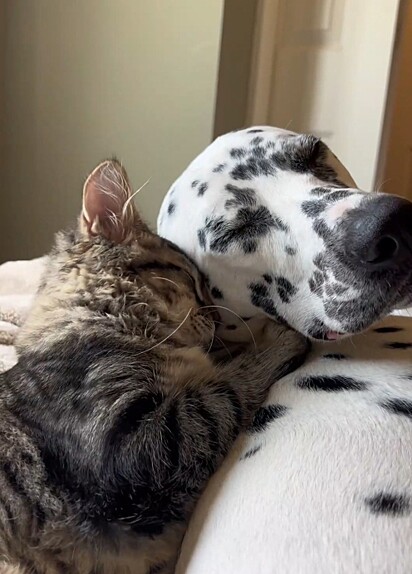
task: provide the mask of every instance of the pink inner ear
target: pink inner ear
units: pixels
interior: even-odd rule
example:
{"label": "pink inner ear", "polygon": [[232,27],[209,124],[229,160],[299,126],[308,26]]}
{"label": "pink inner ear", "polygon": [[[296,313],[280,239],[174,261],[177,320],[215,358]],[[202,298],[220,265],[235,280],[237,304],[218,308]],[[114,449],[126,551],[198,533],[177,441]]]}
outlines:
{"label": "pink inner ear", "polygon": [[83,218],[88,228],[88,232],[94,235],[102,235],[111,240],[120,241],[123,235],[124,214],[123,209],[130,196],[130,188],[126,176],[123,171],[121,166],[115,162],[105,162],[96,168],[89,177],[86,182],[84,187],[83,202]]}
{"label": "pink inner ear", "polygon": [[98,180],[93,177],[87,184],[85,192],[85,209],[91,221],[93,221],[96,217],[103,218],[111,213],[118,215],[121,211],[121,203],[120,198],[116,197],[110,190],[103,191],[101,184]]}

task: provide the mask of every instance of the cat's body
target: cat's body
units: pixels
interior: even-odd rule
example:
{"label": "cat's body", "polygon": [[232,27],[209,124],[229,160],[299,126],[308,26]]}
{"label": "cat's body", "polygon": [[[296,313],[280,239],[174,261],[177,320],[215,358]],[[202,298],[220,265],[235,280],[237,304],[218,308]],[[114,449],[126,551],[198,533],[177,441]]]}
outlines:
{"label": "cat's body", "polygon": [[241,429],[247,425],[271,383],[302,361],[307,345],[297,334],[276,325],[251,349],[223,364],[215,364],[208,353],[215,334],[204,282],[196,268],[178,249],[148,231],[133,207],[126,175],[117,163],[107,162],[94,171],[85,186],[85,201],[80,227],[75,233],[60,234],[33,309],[18,339],[19,364],[0,378],[0,573],[49,574],[151,574],[172,572],[187,517],[211,474],[215,471]]}

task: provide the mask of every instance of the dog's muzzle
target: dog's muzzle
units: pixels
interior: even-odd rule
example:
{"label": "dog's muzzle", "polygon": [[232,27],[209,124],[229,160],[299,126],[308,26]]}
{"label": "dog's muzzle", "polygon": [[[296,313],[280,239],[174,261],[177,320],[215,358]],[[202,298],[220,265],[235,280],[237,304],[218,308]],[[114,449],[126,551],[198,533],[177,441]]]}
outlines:
{"label": "dog's muzzle", "polygon": [[365,272],[387,271],[395,271],[408,265],[412,268],[412,203],[405,199],[399,197],[381,194],[367,199],[361,203],[359,207],[350,211],[342,222],[344,242],[343,246],[345,255],[349,264],[361,266]]}

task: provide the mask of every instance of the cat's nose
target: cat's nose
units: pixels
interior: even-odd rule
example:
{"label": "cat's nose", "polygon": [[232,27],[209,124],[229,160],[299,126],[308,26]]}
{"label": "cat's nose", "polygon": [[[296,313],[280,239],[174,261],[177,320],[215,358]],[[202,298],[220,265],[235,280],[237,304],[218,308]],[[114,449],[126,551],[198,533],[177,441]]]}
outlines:
{"label": "cat's nose", "polygon": [[412,203],[400,197],[383,194],[378,194],[364,203],[361,207],[353,210],[347,215],[345,223],[345,253],[352,261],[371,271],[382,270],[395,270],[407,264],[412,265]]}

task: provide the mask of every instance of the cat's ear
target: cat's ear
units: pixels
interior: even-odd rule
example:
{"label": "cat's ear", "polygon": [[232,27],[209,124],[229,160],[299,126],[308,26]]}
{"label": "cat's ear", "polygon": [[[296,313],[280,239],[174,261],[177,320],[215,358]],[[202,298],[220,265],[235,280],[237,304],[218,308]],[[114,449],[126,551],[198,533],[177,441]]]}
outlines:
{"label": "cat's ear", "polygon": [[121,243],[131,240],[139,228],[145,227],[134,205],[132,197],[132,191],[126,171],[117,160],[107,160],[98,165],[87,178],[83,190],[83,206],[80,221],[81,230],[90,236],[101,236],[116,243]]}

